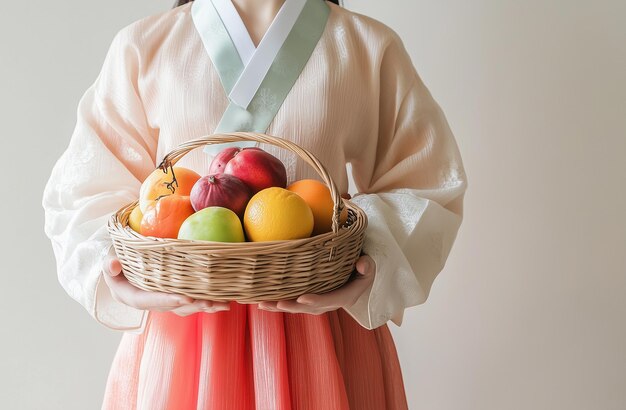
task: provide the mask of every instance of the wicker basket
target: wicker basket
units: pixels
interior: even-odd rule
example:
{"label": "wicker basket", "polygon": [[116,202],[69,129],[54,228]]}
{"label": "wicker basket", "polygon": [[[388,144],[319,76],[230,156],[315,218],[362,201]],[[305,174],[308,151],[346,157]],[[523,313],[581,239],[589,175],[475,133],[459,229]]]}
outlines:
{"label": "wicker basket", "polygon": [[[157,238],[143,236],[128,227],[129,215],[138,203],[134,202],[117,211],[109,221],[108,227],[117,255],[121,262],[124,274],[133,285],[145,290],[182,294],[197,299],[246,303],[292,299],[306,293],[324,293],[340,287],[349,279],[362,248],[367,219],[366,214],[350,201],[342,198],[335,184],[322,164],[308,151],[287,140],[263,134],[238,132],[211,135],[184,143],[165,156],[159,167],[164,170],[172,166],[191,150],[210,144],[243,141],[254,141],[274,145],[292,151],[313,167],[330,188],[334,204],[334,212],[331,232],[304,239],[283,241],[228,243]],[[347,220],[341,227],[339,221],[340,213],[344,207],[349,211]]]}

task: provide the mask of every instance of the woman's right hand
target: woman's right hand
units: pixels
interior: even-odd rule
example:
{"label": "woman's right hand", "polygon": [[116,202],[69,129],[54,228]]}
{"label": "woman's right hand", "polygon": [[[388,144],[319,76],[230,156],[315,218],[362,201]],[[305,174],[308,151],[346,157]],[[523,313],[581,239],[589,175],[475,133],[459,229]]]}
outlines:
{"label": "woman's right hand", "polygon": [[113,256],[109,256],[105,259],[103,268],[105,281],[110,290],[112,296],[116,301],[140,310],[150,310],[163,312],[169,311],[180,316],[186,316],[195,313],[201,312],[212,313],[230,309],[230,304],[227,302],[216,302],[204,300],[196,300],[188,296],[142,290],[132,285],[122,273],[122,266],[119,260]]}

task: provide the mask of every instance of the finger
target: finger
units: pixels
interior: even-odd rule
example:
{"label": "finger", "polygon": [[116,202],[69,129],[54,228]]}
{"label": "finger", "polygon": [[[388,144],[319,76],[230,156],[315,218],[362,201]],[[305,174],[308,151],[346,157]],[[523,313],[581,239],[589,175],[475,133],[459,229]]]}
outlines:
{"label": "finger", "polygon": [[295,300],[286,300],[277,302],[277,308],[282,311],[290,313],[297,313],[318,314],[324,311],[332,310],[332,307],[322,306],[313,306],[305,304],[299,303]]}
{"label": "finger", "polygon": [[103,269],[108,276],[115,276],[119,275],[122,271],[122,266],[120,260],[113,256],[108,256],[105,261],[104,264]]}
{"label": "finger", "polygon": [[327,311],[337,309],[346,306],[351,306],[357,301],[359,296],[369,287],[373,280],[375,272],[375,262],[369,255],[363,255],[356,262],[355,267],[357,274],[353,279],[336,290],[322,294],[308,294],[302,295],[296,299],[297,303],[309,306],[313,310],[323,310]]}
{"label": "finger", "polygon": [[332,308],[337,309],[342,307],[346,295],[351,295],[360,289],[361,289],[361,282],[357,285],[355,284],[356,280],[352,280],[341,287],[335,290],[321,294],[306,294],[302,295],[295,300],[299,303],[308,306],[312,309],[319,309],[323,308],[332,309]]}
{"label": "finger", "polygon": [[276,307],[276,303],[278,302],[270,301],[265,301],[263,302],[259,302],[257,306],[260,309],[264,310],[271,309],[275,309]]}
{"label": "finger", "polygon": [[259,309],[271,312],[280,312],[280,310],[276,307],[277,303],[276,301],[272,301],[270,302],[261,302],[257,305],[258,309]]}
{"label": "finger", "polygon": [[109,287],[113,296],[122,303],[137,309],[148,310],[152,310],[156,308],[163,308],[166,310],[178,307],[187,304],[193,303],[193,299],[187,296],[183,295],[172,294],[159,292],[147,291],[137,288],[128,281],[125,276],[121,275],[110,277],[105,276],[105,281]]}
{"label": "finger", "polygon": [[110,274],[107,267],[107,271],[103,274],[103,278],[105,282],[110,290],[112,295],[116,300],[120,301],[119,298],[123,294],[128,295],[130,289],[126,289],[127,286],[132,286],[124,275],[114,275]]}
{"label": "finger", "polygon": [[344,306],[346,297],[351,301],[355,296],[357,297],[368,287],[371,282],[372,277],[375,271],[375,262],[369,255],[363,255],[357,260],[355,268],[358,274],[352,280],[336,290],[322,294],[308,294],[302,295],[296,299],[297,302],[303,304],[311,306],[315,308],[329,308],[333,307],[338,308]]}
{"label": "finger", "polygon": [[203,300],[197,302],[201,310],[207,313],[215,313],[221,311],[226,311],[230,310],[230,303],[226,302],[212,301]]}
{"label": "finger", "polygon": [[222,311],[230,310],[230,303],[226,302],[218,302],[203,300],[195,300],[193,303],[181,306],[176,308],[171,311],[180,316],[187,316],[194,313],[204,312],[205,313],[216,313]]}
{"label": "finger", "polygon": [[336,308],[330,307],[315,307],[299,303],[295,300],[282,300],[284,301],[268,302],[262,302],[258,305],[259,309],[273,312],[294,313],[292,314],[298,313],[313,314],[317,315],[331,310],[336,310]]}
{"label": "finger", "polygon": [[366,255],[359,257],[356,263],[355,267],[358,273],[362,275],[367,276],[372,275],[375,271],[375,264],[374,260],[370,257]]}
{"label": "finger", "polygon": [[171,309],[170,308],[170,312],[182,317],[185,317],[190,315],[193,314],[203,311],[193,304],[187,304],[189,305],[185,305]]}
{"label": "finger", "polygon": [[302,304],[307,305],[313,310],[316,309],[334,310],[345,306],[349,306],[353,305],[361,294],[366,290],[370,283],[370,281],[363,278],[356,277],[356,278],[336,290],[322,294],[307,294],[300,296],[296,301]]}
{"label": "finger", "polygon": [[127,289],[128,295],[131,299],[134,306],[139,309],[148,310],[155,308],[168,308],[173,309],[185,305],[193,304],[194,299],[184,295],[173,294],[149,291],[145,291],[135,287],[128,282],[126,283],[134,289]]}
{"label": "finger", "polygon": [[209,313],[216,312],[220,310],[225,310],[225,308],[217,306],[214,307],[212,301],[200,300],[195,300],[194,302],[172,309],[171,312],[176,314],[180,316],[188,316],[192,314],[203,312]]}
{"label": "finger", "polygon": [[337,309],[342,306],[338,302],[342,293],[338,291],[344,289],[349,285],[345,285],[337,290],[333,291],[323,294],[308,294],[302,295],[295,300],[302,305],[307,307],[312,310],[317,309],[325,309],[332,310]]}

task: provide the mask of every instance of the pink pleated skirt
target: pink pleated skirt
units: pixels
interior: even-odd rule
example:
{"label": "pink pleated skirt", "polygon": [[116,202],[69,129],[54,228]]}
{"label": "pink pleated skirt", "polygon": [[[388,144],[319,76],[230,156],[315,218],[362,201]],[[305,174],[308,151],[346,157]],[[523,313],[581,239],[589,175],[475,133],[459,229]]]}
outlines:
{"label": "pink pleated skirt", "polygon": [[141,334],[124,334],[112,364],[105,392],[103,409],[178,410],[288,410],[361,410],[408,409],[401,371],[392,335],[386,325],[373,330],[366,330],[342,309],[320,315],[292,314],[259,310],[256,305],[244,305],[232,302],[230,311],[214,313],[200,313],[185,317],[169,313],[151,312],[145,331]]}

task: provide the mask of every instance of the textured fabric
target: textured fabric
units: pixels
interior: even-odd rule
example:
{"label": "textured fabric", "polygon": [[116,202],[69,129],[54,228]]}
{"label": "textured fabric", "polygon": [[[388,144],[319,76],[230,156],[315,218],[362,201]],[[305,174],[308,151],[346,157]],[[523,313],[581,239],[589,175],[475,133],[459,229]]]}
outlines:
{"label": "textured fabric", "polygon": [[200,313],[181,318],[171,313],[151,313],[144,334],[125,333],[113,362],[106,389],[103,409],[124,410],[196,409],[201,410],[317,410],[321,409],[344,410],[395,410],[408,409],[398,359],[391,335],[386,325],[367,331],[342,309],[323,315],[287,314],[258,310],[255,305],[242,305],[232,302],[231,310],[212,314]]}
{"label": "textured fabric", "polygon": [[[404,308],[426,301],[433,279],[442,268],[460,223],[466,180],[458,150],[443,114],[418,76],[400,39],[392,30],[377,21],[330,4],[331,11],[325,31],[306,66],[268,129],[269,134],[286,138],[312,151],[325,165],[342,192],[349,190],[346,166],[349,162],[360,195],[354,199],[371,217],[364,249],[376,260],[377,270],[373,285],[347,312],[365,328],[376,329],[391,319],[400,324]],[[101,262],[111,246],[105,225],[110,214],[137,197],[141,181],[156,167],[165,154],[181,143],[213,132],[229,101],[191,20],[189,4],[164,13],[146,18],[120,31],[111,46],[99,76],[80,101],[76,128],[66,151],[55,165],[44,193],[45,229],[55,251],[59,279],[64,288],[98,320],[111,328],[142,331],[147,321],[145,312],[137,311],[114,301],[101,277]],[[318,177],[311,168],[293,154],[271,146],[261,146],[285,162],[289,181]],[[209,157],[198,148],[178,162],[204,175],[208,171]]]}
{"label": "textured fabric", "polygon": [[[203,42],[213,64],[220,74],[223,86],[231,102],[227,108],[217,127],[215,132],[231,132],[240,131],[265,132],[302,71],[324,30],[330,10],[322,0],[291,0],[284,3],[247,64],[243,64],[243,59],[238,59],[237,64],[232,64],[231,53],[241,54],[231,39],[237,27],[228,27],[226,18],[219,13],[209,0],[195,0],[192,9],[192,16],[198,32],[203,38]],[[224,72],[229,73],[241,72],[235,84],[230,89],[230,81],[224,81]],[[218,31],[221,35],[222,30],[227,31],[229,38],[217,41],[213,37],[212,33]],[[219,20],[218,26],[223,25],[223,29],[211,24],[212,30],[208,32],[204,29],[207,22]],[[203,18],[212,14],[205,24]],[[287,21],[291,19],[292,25]]]}

